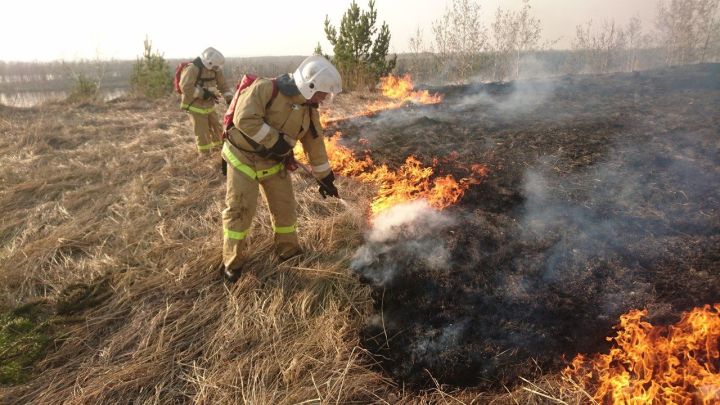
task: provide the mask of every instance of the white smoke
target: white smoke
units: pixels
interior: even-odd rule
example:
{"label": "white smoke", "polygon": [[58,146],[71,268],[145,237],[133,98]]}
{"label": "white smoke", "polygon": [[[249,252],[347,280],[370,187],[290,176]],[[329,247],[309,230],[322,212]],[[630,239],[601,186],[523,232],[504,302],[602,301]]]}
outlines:
{"label": "white smoke", "polygon": [[521,80],[510,83],[506,85],[496,85],[499,86],[508,86],[509,90],[506,94],[490,94],[485,89],[492,85],[478,86],[472,86],[469,88],[477,90],[475,93],[466,95],[460,99],[449,108],[452,112],[459,113],[463,112],[469,109],[477,110],[477,106],[483,106],[500,115],[516,115],[531,112],[537,108],[542,106],[546,101],[554,95],[557,85],[557,81],[552,79],[544,79],[542,80]]}
{"label": "white smoke", "polygon": [[[653,269],[653,264],[671,260],[676,247],[668,241],[713,233],[715,225],[701,214],[694,215],[685,205],[719,200],[718,175],[718,161],[717,149],[708,148],[698,134],[677,134],[671,138],[650,140],[646,143],[618,145],[610,150],[610,160],[594,165],[591,169],[558,178],[546,164],[525,172],[522,189],[525,198],[521,223],[523,240],[547,244],[546,263],[539,281],[542,285],[567,286],[571,285],[586,286],[593,291],[596,308],[611,319],[631,307],[642,307],[657,300],[654,286],[645,273]],[[524,290],[508,288],[521,296]],[[515,280],[505,280],[511,288]],[[641,262],[649,263],[646,270]]]}
{"label": "white smoke", "polygon": [[420,267],[430,270],[443,270],[449,265],[450,254],[442,237],[443,231],[454,224],[455,220],[447,215],[434,210],[423,199],[391,207],[374,219],[371,230],[366,236],[366,243],[358,249],[351,262],[351,268],[377,286],[384,286],[391,282],[402,272],[408,272]]}

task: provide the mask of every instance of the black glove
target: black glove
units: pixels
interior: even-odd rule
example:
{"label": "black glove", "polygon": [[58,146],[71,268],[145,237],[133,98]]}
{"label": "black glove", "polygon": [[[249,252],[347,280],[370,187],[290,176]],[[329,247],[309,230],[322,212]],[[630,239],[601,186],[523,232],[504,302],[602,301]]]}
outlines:
{"label": "black glove", "polygon": [[298,167],[298,163],[295,159],[294,154],[288,154],[284,159],[283,163],[287,171],[293,172],[297,170],[299,166]]}
{"label": "black glove", "polygon": [[215,98],[215,94],[207,89],[203,89],[203,97],[202,95],[203,100],[208,100],[211,98]]}
{"label": "black glove", "polygon": [[221,172],[223,176],[227,176],[227,163],[222,157],[221,159],[221,164],[220,166]]}
{"label": "black glove", "polygon": [[335,179],[334,175],[331,171],[329,174],[319,181],[320,185],[319,190],[318,190],[322,197],[325,198],[329,196],[340,198],[338,190],[333,183]]}
{"label": "black glove", "polygon": [[292,146],[286,142],[282,133],[280,133],[278,139],[273,146],[268,149],[266,148],[260,151],[259,154],[264,158],[270,159],[274,160],[278,162],[283,162],[288,153],[292,150]]}

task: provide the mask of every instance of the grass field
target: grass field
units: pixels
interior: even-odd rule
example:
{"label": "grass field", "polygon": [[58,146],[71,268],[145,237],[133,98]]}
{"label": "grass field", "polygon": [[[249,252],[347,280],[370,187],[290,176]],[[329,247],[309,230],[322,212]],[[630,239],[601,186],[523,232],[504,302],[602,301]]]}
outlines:
{"label": "grass field", "polygon": [[[430,384],[406,384],[386,367],[399,358],[382,351],[369,352],[366,332],[377,320],[380,289],[363,279],[351,264],[371,231],[369,208],[377,185],[342,176],[337,185],[348,204],[320,198],[315,182],[302,173],[292,174],[298,205],[300,241],[306,252],[301,258],[280,263],[273,253],[268,207],[261,203],[251,234],[247,271],[235,285],[225,284],[214,270],[221,258],[221,211],[224,205],[225,183],[219,171],[219,156],[198,158],[188,120],[173,98],[152,102],[142,99],[122,98],[104,103],[50,103],[30,108],[0,107],[0,195],[0,385],[0,403],[82,404],[89,403],[242,403],[265,404],[356,403],[492,403],[497,404],[592,403],[591,394],[562,376],[556,364],[544,369],[542,361],[522,371],[509,383],[449,385],[430,368],[417,370]],[[458,148],[457,163],[488,163],[491,175],[458,206],[468,211],[467,224],[483,225],[479,234],[449,233],[442,237],[474,247],[474,239],[496,243],[497,249],[476,262],[469,253],[467,263],[498,271],[528,268],[549,259],[554,241],[542,240],[545,251],[512,239],[521,223],[512,217],[519,203],[533,196],[521,195],[522,170],[547,150],[556,153],[553,167],[578,175],[569,179],[586,181],[584,169],[607,158],[606,139],[625,134],[612,124],[627,100],[608,108],[605,123],[585,116],[561,129],[552,117],[537,121],[517,120],[478,103],[469,109],[462,93],[469,88],[450,87],[444,90],[453,102],[428,111],[414,107],[391,114],[335,121],[332,128],[343,130],[349,145],[363,145],[358,138],[367,135],[376,160],[395,168],[403,158],[392,151],[415,153],[418,146],[426,150],[418,156],[429,163],[442,144]],[[705,89],[704,105],[683,106],[684,120],[671,115],[675,110],[644,114],[655,93],[646,93],[635,111],[655,120],[649,129],[679,121],[681,128],[703,136],[705,148],[718,147],[712,140],[718,129],[705,126],[718,89]],[[711,295],[717,278],[716,257],[704,250],[691,258],[698,272],[687,278]],[[331,109],[336,117],[359,116],[379,95],[354,93],[338,95]],[[717,200],[695,201],[709,219],[700,225],[703,248],[717,245]],[[423,301],[393,301],[395,314],[419,314],[428,298]],[[597,86],[610,78],[601,77],[599,82],[581,79],[577,88],[603,97]],[[551,189],[575,198],[577,192],[550,181]],[[570,264],[584,270],[583,254],[575,252]],[[519,148],[504,142],[490,148],[501,137],[518,140]],[[438,115],[476,118],[447,123]],[[608,262],[625,270],[625,262],[612,256]],[[693,92],[677,88],[678,94],[698,100]],[[700,162],[712,170],[719,169],[713,159]],[[589,101],[587,114],[597,114],[597,105]],[[682,220],[687,205],[674,205]],[[679,308],[693,300],[667,301]],[[413,340],[412,331],[400,329],[404,339]],[[625,88],[626,75],[613,84]],[[568,234],[552,229],[548,237]],[[582,224],[567,220],[568,230]],[[657,270],[670,268],[658,259]],[[567,106],[581,102],[569,97]],[[392,330],[380,321],[381,331]],[[399,120],[388,128],[388,118]],[[665,149],[662,139],[653,144]]]}

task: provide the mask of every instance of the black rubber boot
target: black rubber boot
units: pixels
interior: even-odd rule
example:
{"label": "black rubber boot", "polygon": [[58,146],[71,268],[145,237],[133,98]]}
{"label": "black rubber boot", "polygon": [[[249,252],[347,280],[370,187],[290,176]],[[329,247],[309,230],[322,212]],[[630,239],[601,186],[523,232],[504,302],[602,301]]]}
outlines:
{"label": "black rubber boot", "polygon": [[221,157],[220,170],[223,176],[227,176],[227,162],[223,159]]}
{"label": "black rubber boot", "polygon": [[220,271],[221,275],[225,281],[232,283],[236,282],[239,278],[242,272],[238,270],[233,272],[227,269],[226,268],[224,264],[220,264],[218,267],[219,271]]}

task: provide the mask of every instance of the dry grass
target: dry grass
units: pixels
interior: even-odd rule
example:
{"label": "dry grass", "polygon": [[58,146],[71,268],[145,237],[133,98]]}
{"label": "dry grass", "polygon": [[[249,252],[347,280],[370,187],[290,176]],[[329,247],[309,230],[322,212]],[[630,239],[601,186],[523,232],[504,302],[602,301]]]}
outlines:
{"label": "dry grass", "polygon": [[532,383],[505,395],[450,390],[445,387],[418,393],[397,386],[372,367],[373,358],[359,346],[358,332],[372,311],[369,290],[348,273],[347,261],[361,242],[370,190],[343,178],[339,189],[350,202],[349,208],[333,200],[320,200],[313,180],[295,174],[301,241],[307,252],[301,259],[279,264],[273,253],[267,208],[261,203],[252,231],[249,272],[231,287],[223,283],[214,270],[221,257],[220,213],[224,203],[224,180],[218,172],[219,158],[198,159],[187,120],[173,99],[156,103],[130,99],[97,105],[52,104],[32,109],[0,108],[0,211],[0,308],[7,309],[38,298],[57,304],[58,313],[75,318],[36,369],[38,373],[27,384],[0,388],[0,403],[241,403],[264,404],[337,403],[561,403],[548,398],[562,397],[581,403],[581,394],[569,392],[558,379]]}

